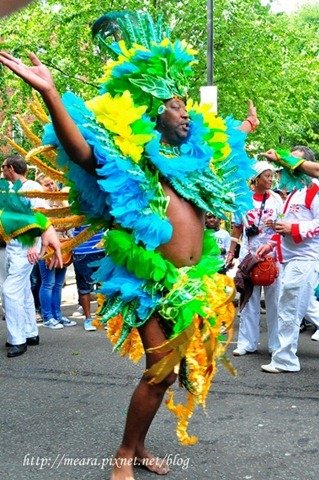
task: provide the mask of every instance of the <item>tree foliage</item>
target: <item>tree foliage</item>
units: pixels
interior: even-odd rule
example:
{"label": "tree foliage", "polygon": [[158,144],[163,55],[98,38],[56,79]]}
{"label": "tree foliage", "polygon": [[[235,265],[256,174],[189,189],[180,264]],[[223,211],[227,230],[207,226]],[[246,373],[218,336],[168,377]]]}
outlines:
{"label": "tree foliage", "polygon": [[[319,23],[319,7],[304,7],[294,15],[274,14],[258,0],[214,0],[214,82],[218,86],[219,112],[224,116],[231,113],[239,119],[246,115],[246,102],[250,97],[256,103],[261,121],[261,126],[251,138],[256,148],[261,149],[279,146],[288,148],[293,144],[305,144],[318,151],[319,124],[317,87],[318,83]],[[198,98],[199,87],[206,84],[207,46],[207,2],[195,0],[124,0],[92,1],[80,2],[72,0],[41,0],[1,22],[1,47],[26,60],[28,51],[33,51],[50,67],[60,92],[72,90],[86,98],[96,95],[102,64],[97,47],[92,41],[90,29],[93,21],[106,11],[126,9],[147,9],[154,15],[161,13],[174,29],[173,36],[187,39],[199,52],[198,62],[194,67],[194,77],[191,94],[194,98]],[[24,113],[30,95],[30,88],[3,68],[0,73],[2,108],[4,114],[3,131],[11,121],[15,112]]]}

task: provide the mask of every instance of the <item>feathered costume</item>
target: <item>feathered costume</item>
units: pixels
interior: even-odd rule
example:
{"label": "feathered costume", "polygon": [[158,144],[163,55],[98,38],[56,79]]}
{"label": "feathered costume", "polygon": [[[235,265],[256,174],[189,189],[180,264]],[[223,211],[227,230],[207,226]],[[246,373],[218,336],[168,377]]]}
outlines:
{"label": "feathered costume", "polygon": [[[203,210],[220,216],[228,212],[244,213],[250,208],[251,196],[247,183],[253,172],[250,161],[244,150],[245,133],[238,129],[240,123],[231,118],[224,120],[209,111],[209,107],[187,100],[187,107],[190,123],[188,138],[179,148],[161,144],[161,135],[155,130],[155,119],[164,109],[164,101],[174,97],[185,98],[195,52],[183,41],[171,42],[169,33],[160,20],[155,23],[147,13],[125,11],[105,15],[94,24],[93,33],[98,39],[102,50],[107,50],[112,58],[106,62],[99,95],[86,103],[70,92],[63,96],[64,105],[93,151],[97,163],[96,175],[90,175],[69,159],[59,142],[51,124],[46,125],[43,142],[57,147],[59,170],[56,175],[65,175],[70,187],[69,201],[73,212],[85,215],[85,222],[91,222],[93,230],[103,226],[106,231],[104,238],[106,257],[101,262],[94,279],[101,284],[100,292],[104,297],[100,312],[102,322],[108,325],[108,336],[121,354],[127,354],[136,362],[144,353],[137,329],[156,312],[162,317],[168,340],[155,351],[167,352],[166,356],[145,373],[152,383],[160,382],[171,370],[179,368],[179,381],[189,392],[186,405],[174,405],[171,392],[167,405],[178,417],[177,437],[185,444],[195,443],[197,439],[187,435],[187,425],[196,403],[204,406],[212,379],[216,372],[216,363],[219,358],[232,372],[232,368],[225,356],[225,351],[231,338],[234,315],[233,299],[235,294],[234,282],[228,277],[217,273],[220,268],[219,250],[215,241],[205,235],[202,257],[196,266],[178,268],[156,251],[157,247],[168,242],[172,236],[173,228],[166,213],[168,202],[159,181],[160,177],[166,180],[179,195]],[[38,154],[49,152],[51,163],[55,157],[49,147],[38,147],[27,155],[28,160],[39,165]],[[221,334],[222,326],[228,331],[227,339]],[[108,43],[110,33],[118,40]],[[109,227],[114,224],[118,227],[114,230]]]}

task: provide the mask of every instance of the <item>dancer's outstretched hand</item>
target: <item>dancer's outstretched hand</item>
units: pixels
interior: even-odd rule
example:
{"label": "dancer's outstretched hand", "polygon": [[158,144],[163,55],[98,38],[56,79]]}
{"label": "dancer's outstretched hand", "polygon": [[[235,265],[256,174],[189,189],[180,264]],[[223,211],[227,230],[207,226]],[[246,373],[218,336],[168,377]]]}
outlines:
{"label": "dancer's outstretched hand", "polygon": [[40,93],[44,93],[50,90],[55,88],[53,80],[51,74],[49,70],[39,59],[34,53],[30,53],[29,56],[33,66],[29,66],[25,64],[19,59],[14,57],[9,53],[4,51],[0,51],[0,62]]}

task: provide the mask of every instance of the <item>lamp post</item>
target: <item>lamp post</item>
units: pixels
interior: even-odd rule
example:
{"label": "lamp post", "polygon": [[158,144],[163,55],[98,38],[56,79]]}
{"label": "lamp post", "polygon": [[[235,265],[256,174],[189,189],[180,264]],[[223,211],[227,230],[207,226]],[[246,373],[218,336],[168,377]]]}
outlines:
{"label": "lamp post", "polygon": [[214,4],[213,0],[207,0],[207,86],[202,86],[200,89],[200,93],[201,103],[211,104],[211,110],[217,114],[217,87],[213,85],[214,81],[213,77],[214,69],[214,27]]}
{"label": "lamp post", "polygon": [[214,21],[213,14],[214,4],[213,0],[207,0],[207,86],[213,86],[214,74]]}

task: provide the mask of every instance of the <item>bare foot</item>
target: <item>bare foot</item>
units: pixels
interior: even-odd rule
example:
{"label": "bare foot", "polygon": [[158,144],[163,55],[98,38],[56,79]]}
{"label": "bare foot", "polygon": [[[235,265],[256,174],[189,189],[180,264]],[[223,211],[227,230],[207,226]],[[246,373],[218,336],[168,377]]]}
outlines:
{"label": "bare foot", "polygon": [[137,454],[135,459],[134,464],[140,467],[148,470],[153,473],[160,475],[166,475],[170,470],[167,462],[165,458],[163,459],[156,457],[144,449],[140,450],[137,450]]}

